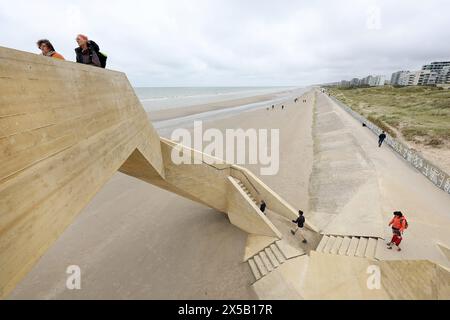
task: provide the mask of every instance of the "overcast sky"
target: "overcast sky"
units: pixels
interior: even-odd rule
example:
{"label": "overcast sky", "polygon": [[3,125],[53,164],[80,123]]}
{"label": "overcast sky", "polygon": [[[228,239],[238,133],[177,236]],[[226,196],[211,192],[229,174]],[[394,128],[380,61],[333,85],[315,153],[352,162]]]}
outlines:
{"label": "overcast sky", "polygon": [[430,0],[425,1],[405,0],[388,1],[374,0],[307,1],[295,0],[200,0],[100,1],[0,0],[0,45],[26,51],[38,53],[35,43],[40,38],[49,38],[57,50],[69,60],[74,60],[75,36],[81,32],[97,42],[109,58],[108,68],[125,71],[135,86],[239,86],[306,85],[374,74],[387,74],[402,69],[418,69],[425,63],[435,60],[450,60],[450,1]]}

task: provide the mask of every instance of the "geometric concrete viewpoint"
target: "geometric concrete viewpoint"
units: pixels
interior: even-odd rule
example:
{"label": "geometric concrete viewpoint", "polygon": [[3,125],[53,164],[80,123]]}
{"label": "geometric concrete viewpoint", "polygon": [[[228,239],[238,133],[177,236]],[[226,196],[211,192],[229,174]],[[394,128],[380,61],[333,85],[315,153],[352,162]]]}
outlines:
{"label": "geometric concrete viewpoint", "polygon": [[[15,50],[0,47],[0,273],[0,298],[4,298],[26,274],[43,254],[117,170],[215,209],[228,215],[230,222],[250,234],[281,239],[281,233],[260,211],[253,200],[264,199],[270,210],[289,219],[297,218],[295,210],[246,169],[229,164],[211,165],[207,163],[188,165],[176,165],[172,163],[170,155],[176,144],[158,136],[139,101],[125,74],[65,61],[61,61]],[[191,152],[192,157],[202,157],[199,152],[182,147],[182,152]]]}

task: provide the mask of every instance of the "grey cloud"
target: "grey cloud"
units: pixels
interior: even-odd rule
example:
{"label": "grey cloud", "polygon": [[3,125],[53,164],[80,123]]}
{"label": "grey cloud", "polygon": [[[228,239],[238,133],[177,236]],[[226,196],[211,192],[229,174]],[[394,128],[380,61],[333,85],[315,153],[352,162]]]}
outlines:
{"label": "grey cloud", "polygon": [[[440,0],[424,1],[349,0],[345,1],[298,1],[237,0],[145,1],[132,0],[124,1],[53,1],[49,0],[31,1],[13,1],[0,0],[0,45],[38,53],[34,42],[39,38],[48,37],[67,59],[74,60],[75,37],[77,33],[85,33],[98,42],[110,58],[109,68],[125,71],[136,86],[255,85],[305,85],[376,73],[387,74],[398,69],[417,69],[423,64],[435,59],[449,59],[450,45],[450,23],[447,17],[450,7],[449,2]],[[372,28],[369,23],[378,9],[381,17]]]}

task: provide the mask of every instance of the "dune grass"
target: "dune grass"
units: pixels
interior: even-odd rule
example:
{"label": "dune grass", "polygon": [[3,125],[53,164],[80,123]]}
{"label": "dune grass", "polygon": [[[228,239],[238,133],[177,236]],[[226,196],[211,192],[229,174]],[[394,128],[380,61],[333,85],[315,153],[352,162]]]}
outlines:
{"label": "dune grass", "polygon": [[356,111],[395,137],[400,134],[404,140],[438,148],[444,145],[450,145],[450,90],[444,90],[434,87],[426,87],[422,86],[410,87],[399,87],[386,86],[382,87],[358,88],[329,88],[330,93]]}

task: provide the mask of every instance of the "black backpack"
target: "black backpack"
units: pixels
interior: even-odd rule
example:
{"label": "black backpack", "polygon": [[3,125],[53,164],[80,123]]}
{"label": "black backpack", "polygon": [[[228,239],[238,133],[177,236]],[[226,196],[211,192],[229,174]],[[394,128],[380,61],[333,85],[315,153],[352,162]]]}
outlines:
{"label": "black backpack", "polygon": [[94,41],[90,40],[89,43],[90,48],[95,52],[96,52],[97,55],[101,64],[101,67],[104,68],[106,67],[107,57],[107,55],[101,52],[99,47]]}

